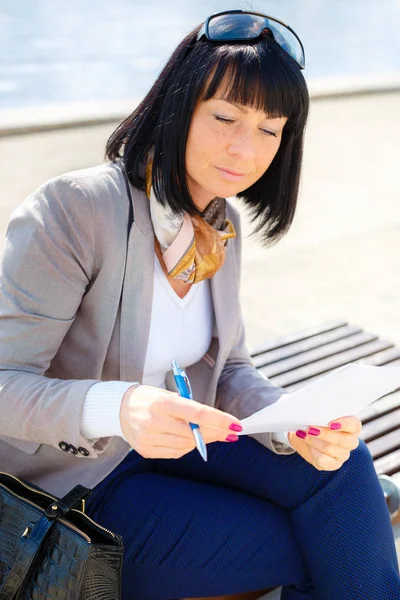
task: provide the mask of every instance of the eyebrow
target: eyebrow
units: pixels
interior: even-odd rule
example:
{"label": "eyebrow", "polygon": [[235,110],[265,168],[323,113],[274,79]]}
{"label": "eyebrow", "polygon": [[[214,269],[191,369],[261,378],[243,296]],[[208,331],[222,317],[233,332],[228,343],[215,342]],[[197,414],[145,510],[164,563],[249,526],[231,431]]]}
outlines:
{"label": "eyebrow", "polygon": [[[247,108],[244,107],[244,106],[237,103],[226,100],[223,98],[215,98],[215,99],[223,101],[234,106],[238,109],[243,113],[247,114],[249,112]],[[264,113],[266,121],[267,120],[273,118],[275,117],[270,117],[265,113]],[[271,128],[276,134],[278,130]]]}
{"label": "eyebrow", "polygon": [[248,109],[237,103],[226,100],[223,98],[217,98],[215,99],[221,100],[236,107],[237,108],[242,112],[244,113],[248,113]]}

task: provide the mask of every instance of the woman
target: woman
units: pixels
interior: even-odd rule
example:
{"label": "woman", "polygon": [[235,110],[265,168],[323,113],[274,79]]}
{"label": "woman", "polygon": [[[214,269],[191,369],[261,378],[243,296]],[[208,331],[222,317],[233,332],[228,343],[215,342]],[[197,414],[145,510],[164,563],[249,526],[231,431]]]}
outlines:
{"label": "woman", "polygon": [[[282,599],[313,598],[328,600],[394,599],[400,597],[400,580],[389,516],[368,449],[358,438],[361,426],[358,418],[347,415],[326,427],[311,427],[284,437],[274,434],[238,438],[240,419],[279,399],[283,392],[257,373],[246,350],[239,303],[240,227],[237,210],[223,199],[236,194],[247,204],[265,241],[275,241],[289,229],[295,210],[308,105],[307,88],[301,73],[304,57],[301,44],[294,32],[271,18],[235,10],[212,17],[183,40],[141,104],[112,135],[107,145],[108,164],[60,176],[44,184],[12,215],[3,256],[1,315],[0,467],[61,496],[78,482],[95,489],[87,507],[92,518],[124,537],[123,599],[166,599],[235,593],[283,585]],[[185,400],[172,391],[170,365],[174,359],[187,369],[195,401]],[[198,423],[208,447],[208,463],[197,453],[188,421]]]}

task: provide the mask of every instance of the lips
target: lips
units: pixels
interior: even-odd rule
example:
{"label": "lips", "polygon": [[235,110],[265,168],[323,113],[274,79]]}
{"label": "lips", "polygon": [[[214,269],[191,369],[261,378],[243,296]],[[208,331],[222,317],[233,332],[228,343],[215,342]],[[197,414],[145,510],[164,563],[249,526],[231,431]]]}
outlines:
{"label": "lips", "polygon": [[234,176],[244,176],[245,174],[245,173],[227,168],[223,167],[217,167],[217,169],[218,169]]}
{"label": "lips", "polygon": [[224,168],[220,167],[216,167],[220,175],[225,181],[234,182],[239,182],[245,177],[245,173]]}

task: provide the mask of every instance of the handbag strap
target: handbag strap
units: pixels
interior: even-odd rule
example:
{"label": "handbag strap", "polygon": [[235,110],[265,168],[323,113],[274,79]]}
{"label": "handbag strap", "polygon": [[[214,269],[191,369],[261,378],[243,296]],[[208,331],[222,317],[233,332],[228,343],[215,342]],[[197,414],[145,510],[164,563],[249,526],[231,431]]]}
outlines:
{"label": "handbag strap", "polygon": [[31,566],[50,530],[58,518],[66,516],[70,509],[77,505],[82,499],[86,498],[91,494],[91,490],[80,485],[77,485],[60,500],[52,502],[50,506],[46,509],[44,515],[35,523],[29,523],[27,537],[23,535],[20,549],[15,560],[0,589],[0,600],[14,600],[25,581],[28,576]]}

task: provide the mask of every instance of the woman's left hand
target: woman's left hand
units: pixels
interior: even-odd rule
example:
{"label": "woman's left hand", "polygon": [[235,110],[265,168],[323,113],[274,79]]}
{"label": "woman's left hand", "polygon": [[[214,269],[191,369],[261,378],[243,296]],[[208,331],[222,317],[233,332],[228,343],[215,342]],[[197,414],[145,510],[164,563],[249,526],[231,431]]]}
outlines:
{"label": "woman's left hand", "polygon": [[308,462],[318,470],[323,471],[331,471],[339,469],[350,456],[350,452],[359,446],[359,441],[358,436],[362,428],[361,422],[357,417],[351,416],[336,419],[330,423],[328,427],[308,427],[306,431],[298,432],[303,437],[298,437],[295,432],[288,432],[288,439],[295,450]]}

